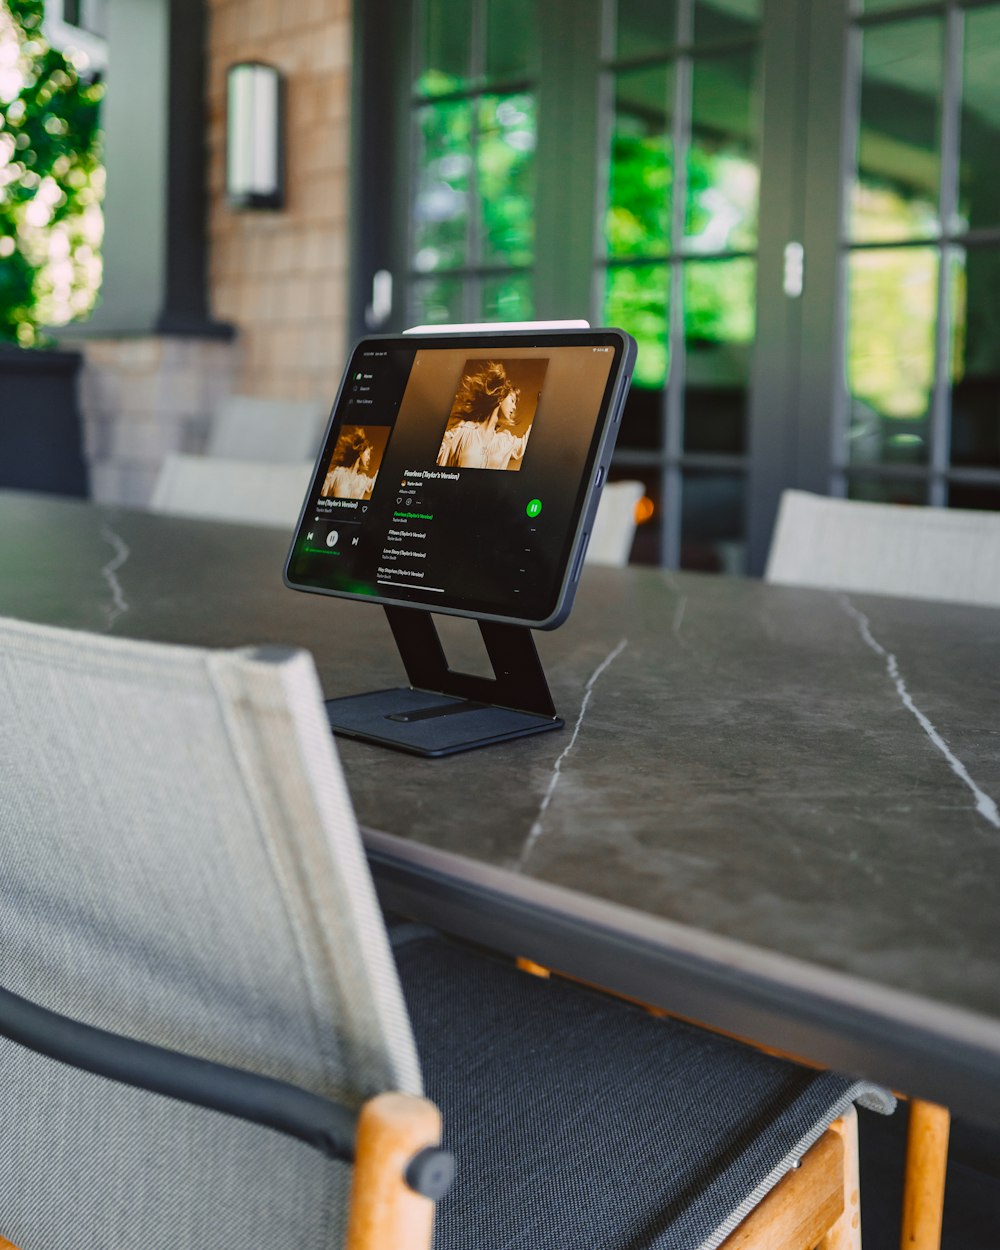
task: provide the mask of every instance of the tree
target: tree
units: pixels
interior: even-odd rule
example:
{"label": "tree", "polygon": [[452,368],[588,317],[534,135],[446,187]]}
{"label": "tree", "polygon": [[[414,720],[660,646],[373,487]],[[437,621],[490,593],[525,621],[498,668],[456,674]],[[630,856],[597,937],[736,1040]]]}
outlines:
{"label": "tree", "polygon": [[47,342],[42,326],[64,324],[91,311],[100,282],[100,245],[103,227],[100,206],[103,188],[103,169],[100,158],[99,106],[104,86],[83,79],[75,62],[48,44],[43,33],[44,0],[0,0],[0,337],[27,347]]}

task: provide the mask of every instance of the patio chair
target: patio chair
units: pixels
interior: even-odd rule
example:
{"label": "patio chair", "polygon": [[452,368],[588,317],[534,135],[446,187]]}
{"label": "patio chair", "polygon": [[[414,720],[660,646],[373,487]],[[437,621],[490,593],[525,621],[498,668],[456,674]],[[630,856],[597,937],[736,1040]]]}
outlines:
{"label": "patio chair", "polygon": [[174,452],[168,454],[160,470],[150,503],[152,511],[203,518],[275,526],[292,532],[312,478],[313,462],[291,463],[266,463]]}
{"label": "patio chair", "polygon": [[314,401],[301,401],[234,394],[224,398],[213,414],[206,451],[209,457],[258,461],[273,464],[312,462],[318,453],[329,413],[329,405]]}
{"label": "patio chair", "polygon": [[782,495],[764,577],[772,583],[995,606],[1000,605],[1000,514],[991,512],[860,502],[787,490]]}
{"label": "patio chair", "polygon": [[622,567],[628,562],[636,527],[635,509],[644,492],[644,486],[640,481],[623,480],[606,483],[602,493],[585,557],[587,563],[607,564]]}
{"label": "patio chair", "polygon": [[[434,1250],[633,1247],[803,1250],[856,1244],[857,1186],[848,1148],[828,1126],[857,1100],[888,1110],[893,1100],[879,1088],[828,1072],[817,1073],[561,981],[541,981],[511,964],[406,923],[392,927],[392,947],[378,907],[310,656],[276,647],[219,652],[112,638],[0,620],[0,1235],[19,1250],[404,1250],[429,1246],[433,1202],[447,1186],[448,1158],[436,1147],[437,1115],[424,1104],[424,1089],[443,1114],[443,1144],[458,1162],[455,1183],[437,1204]],[[419,1129],[399,1128],[394,1116],[383,1134],[379,1101],[419,1106]]]}

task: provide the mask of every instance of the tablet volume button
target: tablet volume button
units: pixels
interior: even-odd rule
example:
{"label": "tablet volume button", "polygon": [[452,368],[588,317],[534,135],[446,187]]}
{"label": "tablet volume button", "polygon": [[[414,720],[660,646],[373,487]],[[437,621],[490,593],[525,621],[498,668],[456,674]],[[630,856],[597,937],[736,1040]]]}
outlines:
{"label": "tablet volume button", "polygon": [[571,580],[575,582],[579,579],[586,550],[589,539],[589,532],[585,532],[583,538],[580,549],[577,555]]}

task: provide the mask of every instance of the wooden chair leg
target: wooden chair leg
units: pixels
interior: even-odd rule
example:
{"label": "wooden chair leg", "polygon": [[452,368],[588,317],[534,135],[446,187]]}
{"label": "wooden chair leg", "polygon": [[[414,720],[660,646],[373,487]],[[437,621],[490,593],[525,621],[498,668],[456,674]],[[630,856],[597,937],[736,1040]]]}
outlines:
{"label": "wooden chair leg", "polygon": [[440,1144],[441,1115],[431,1101],[410,1095],[391,1092],[378,1095],[364,1104],[359,1117],[345,1250],[430,1250],[435,1206],[433,1201],[416,1193],[405,1183],[405,1172],[410,1161],[421,1149]]}
{"label": "wooden chair leg", "polygon": [[19,1250],[14,1244],[1,1235],[0,1236],[0,1250]]}
{"label": "wooden chair leg", "polygon": [[950,1122],[948,1109],[930,1103],[912,1099],[910,1103],[902,1215],[901,1250],[939,1250],[941,1240]]}
{"label": "wooden chair leg", "polygon": [[837,1220],[843,1209],[843,1169],[844,1143],[839,1133],[830,1128],[806,1154],[798,1167],[782,1179],[723,1243],[719,1250],[811,1250],[818,1245],[826,1245],[820,1240]]}
{"label": "wooden chair leg", "polygon": [[858,1122],[856,1109],[852,1106],[847,1113],[831,1125],[831,1130],[839,1135],[843,1144],[843,1159],[841,1179],[843,1196],[843,1209],[841,1215],[820,1241],[818,1250],[861,1250],[860,1174],[859,1169]]}

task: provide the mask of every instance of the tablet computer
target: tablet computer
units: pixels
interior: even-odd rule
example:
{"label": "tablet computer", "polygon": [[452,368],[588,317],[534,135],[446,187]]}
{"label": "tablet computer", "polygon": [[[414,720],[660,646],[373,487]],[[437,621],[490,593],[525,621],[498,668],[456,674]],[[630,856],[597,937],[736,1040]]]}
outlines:
{"label": "tablet computer", "polygon": [[608,470],[635,357],[635,342],[616,328],[567,331],[489,332],[369,337],[356,344],[344,374],[284,569],[285,584],[295,589],[546,629],[560,624],[569,612],[602,486]]}

